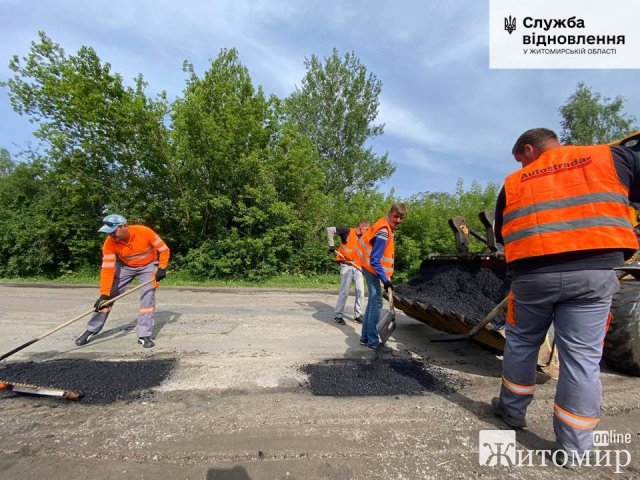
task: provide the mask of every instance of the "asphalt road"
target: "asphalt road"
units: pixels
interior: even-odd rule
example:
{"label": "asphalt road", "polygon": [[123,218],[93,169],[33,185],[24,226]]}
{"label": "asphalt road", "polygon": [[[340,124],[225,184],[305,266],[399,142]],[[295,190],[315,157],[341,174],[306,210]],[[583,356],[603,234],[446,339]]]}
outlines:
{"label": "asphalt road", "polygon": [[[617,474],[613,452],[608,466],[588,466],[575,472],[542,463],[537,455],[530,456],[532,466],[479,465],[480,430],[509,430],[490,413],[489,402],[499,389],[501,359],[471,342],[430,343],[440,333],[400,313],[397,330],[389,343],[396,351],[381,358],[359,345],[359,326],[348,319],[345,327],[332,322],[337,292],[287,292],[250,289],[213,291],[161,288],[157,293],[155,348],[144,349],[136,343],[134,320],[137,313],[136,293],[118,302],[103,332],[85,347],[76,347],[72,340],[84,330],[84,319],[26,348],[0,363],[0,374],[18,371],[43,383],[68,382],[86,395],[77,402],[0,392],[0,479],[291,479],[308,480],[464,478],[638,478],[640,474],[640,380],[603,369],[603,417],[599,429],[630,435],[630,443],[606,448],[629,452]],[[0,355],[90,308],[98,288],[41,288],[0,285]],[[528,415],[529,429],[516,433],[517,451],[544,450],[553,448],[552,414],[554,380],[539,385]]]}

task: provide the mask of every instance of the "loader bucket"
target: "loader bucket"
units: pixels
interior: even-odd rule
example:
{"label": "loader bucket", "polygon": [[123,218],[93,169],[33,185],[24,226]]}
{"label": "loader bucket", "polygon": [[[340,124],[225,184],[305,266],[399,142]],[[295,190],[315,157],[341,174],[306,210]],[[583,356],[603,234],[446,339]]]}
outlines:
{"label": "loader bucket", "polygon": [[[394,302],[396,307],[412,317],[432,327],[447,333],[466,335],[484,317],[506,296],[509,290],[509,282],[505,275],[505,265],[503,257],[493,254],[453,254],[451,255],[431,255],[424,260],[417,275],[404,284],[398,285],[394,291]],[[503,313],[475,336],[474,340],[498,352],[503,352],[505,340],[504,333],[505,314]]]}

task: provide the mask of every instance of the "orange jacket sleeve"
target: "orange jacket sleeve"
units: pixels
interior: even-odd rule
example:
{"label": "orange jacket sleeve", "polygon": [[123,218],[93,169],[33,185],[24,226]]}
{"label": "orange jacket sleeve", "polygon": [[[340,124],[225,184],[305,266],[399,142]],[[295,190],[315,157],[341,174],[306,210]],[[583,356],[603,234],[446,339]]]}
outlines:
{"label": "orange jacket sleeve", "polygon": [[108,237],[103,244],[102,253],[102,260],[100,276],[100,295],[110,295],[111,290],[115,275],[116,253],[113,247],[112,242],[110,237]]}
{"label": "orange jacket sleeve", "polygon": [[151,245],[157,250],[159,257],[159,261],[158,268],[167,268],[170,255],[170,251],[168,247],[162,239],[156,234],[154,239]]}

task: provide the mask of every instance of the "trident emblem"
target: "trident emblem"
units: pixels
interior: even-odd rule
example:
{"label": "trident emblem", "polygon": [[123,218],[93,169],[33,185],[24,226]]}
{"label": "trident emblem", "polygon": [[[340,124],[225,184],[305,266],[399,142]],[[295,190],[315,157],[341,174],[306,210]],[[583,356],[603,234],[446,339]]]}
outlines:
{"label": "trident emblem", "polygon": [[516,19],[515,17],[509,16],[510,17],[505,17],[505,30],[510,34],[512,34],[516,29]]}

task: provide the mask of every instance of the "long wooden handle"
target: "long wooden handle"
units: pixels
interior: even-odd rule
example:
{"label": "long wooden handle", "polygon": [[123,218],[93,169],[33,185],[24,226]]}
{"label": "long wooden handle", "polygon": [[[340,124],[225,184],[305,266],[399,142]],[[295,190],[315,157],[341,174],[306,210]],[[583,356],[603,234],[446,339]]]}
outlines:
{"label": "long wooden handle", "polygon": [[474,336],[497,316],[501,313],[506,306],[509,296],[508,298],[508,294],[504,299],[489,312],[479,323],[475,325],[469,333],[467,338],[470,338]]}
{"label": "long wooden handle", "polygon": [[394,307],[393,288],[389,288],[388,291],[388,299],[390,307],[390,311],[393,313],[395,313]]}
{"label": "long wooden handle", "polygon": [[[0,361],[20,351],[25,348],[50,335],[61,329],[94,312],[94,308],[89,310],[67,321],[37,337],[0,356]],[[116,301],[153,282],[155,280],[150,280],[141,284],[103,303],[103,307],[109,306]]]}

